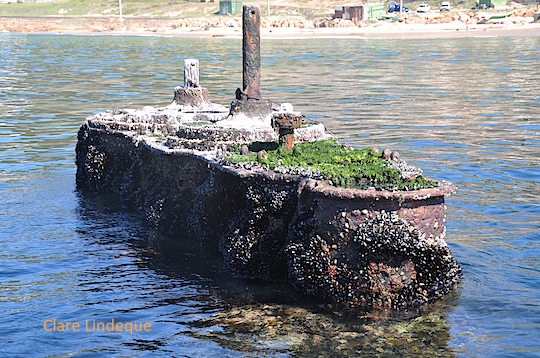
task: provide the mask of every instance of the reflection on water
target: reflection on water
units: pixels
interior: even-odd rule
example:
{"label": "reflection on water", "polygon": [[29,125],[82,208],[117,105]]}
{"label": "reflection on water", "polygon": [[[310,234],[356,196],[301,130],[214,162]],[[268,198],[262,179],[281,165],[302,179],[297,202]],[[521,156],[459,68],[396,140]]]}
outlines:
{"label": "reflection on water", "polygon": [[[183,59],[192,57],[201,60],[201,84],[209,89],[211,101],[228,105],[241,81],[241,41],[236,39],[204,39],[59,36],[0,34],[0,260],[0,319],[5,343],[0,349],[1,355],[15,356],[92,354],[134,356],[144,351],[187,356],[342,356],[408,355],[435,356],[532,356],[538,353],[540,265],[539,231],[540,133],[540,38],[469,38],[442,40],[342,39],[262,40],[262,95],[277,102],[290,102],[302,113],[325,124],[329,130],[351,145],[398,149],[404,159],[423,168],[426,176],[453,181],[460,190],[448,199],[447,241],[465,273],[459,289],[433,305],[411,312],[343,312],[299,296],[287,285],[231,279],[222,269],[220,259],[180,234],[165,238],[119,207],[113,198],[82,196],[74,191],[74,149],[78,127],[86,116],[107,109],[169,104],[173,97],[173,88],[183,82]],[[55,318],[62,321],[115,321],[151,322],[150,333],[45,332],[43,320]]]}
{"label": "reflection on water", "polygon": [[[94,297],[89,305],[89,315],[100,317],[109,314],[102,306],[109,306],[121,320],[134,314],[134,320],[144,316],[159,332],[152,341],[140,342],[136,350],[163,350],[173,338],[164,332],[173,332],[194,340],[207,342],[202,348],[206,356],[207,344],[213,342],[219,347],[219,354],[238,352],[246,354],[254,352],[266,355],[284,353],[306,355],[336,355],[418,353],[420,344],[422,354],[430,355],[451,355],[447,348],[450,335],[444,314],[456,299],[455,293],[421,312],[347,312],[333,310],[331,306],[308,301],[286,285],[265,283],[260,281],[232,280],[221,268],[219,257],[211,257],[196,241],[176,240],[159,234],[140,224],[136,217],[114,208],[115,202],[108,199],[83,196],[80,200],[79,218],[83,226],[77,230],[85,241],[97,251],[89,250],[89,256],[97,256],[97,263],[80,275],[78,288]],[[116,264],[110,265],[111,256],[117,260]],[[109,296],[114,292],[114,300]]]}

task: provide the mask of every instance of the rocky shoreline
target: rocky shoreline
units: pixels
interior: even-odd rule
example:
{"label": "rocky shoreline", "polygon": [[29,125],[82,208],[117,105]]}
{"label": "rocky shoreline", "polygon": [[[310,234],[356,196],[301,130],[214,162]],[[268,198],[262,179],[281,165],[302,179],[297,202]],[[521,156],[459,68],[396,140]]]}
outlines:
{"label": "rocky shoreline", "polygon": [[[513,15],[507,18],[487,20],[487,13],[471,11],[443,13],[433,12],[426,14],[404,14],[385,21],[356,22],[331,18],[309,19],[299,16],[274,16],[261,18],[261,34],[266,37],[311,36],[362,36],[405,37],[416,36],[420,37],[463,36],[467,33],[490,33],[490,35],[523,36],[540,36],[540,23],[533,23],[534,8],[513,10]],[[0,18],[0,32],[31,33],[63,33],[84,34],[139,35],[147,34],[156,35],[210,37],[241,37],[241,17],[221,16],[177,19],[171,18],[124,18],[122,22],[117,18],[68,18],[64,17],[46,18]]]}

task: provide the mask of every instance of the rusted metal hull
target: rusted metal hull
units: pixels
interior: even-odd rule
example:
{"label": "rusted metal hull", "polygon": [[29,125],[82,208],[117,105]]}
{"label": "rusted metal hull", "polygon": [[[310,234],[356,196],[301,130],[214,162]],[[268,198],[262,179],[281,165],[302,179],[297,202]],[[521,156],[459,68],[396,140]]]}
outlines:
{"label": "rusted metal hull", "polygon": [[[416,306],[437,299],[450,290],[459,281],[460,269],[444,240],[444,197],[456,189],[451,183],[443,183],[437,188],[406,192],[342,189],[330,186],[326,182],[258,169],[251,170],[235,168],[221,164],[218,157],[208,155],[208,150],[226,150],[231,143],[245,141],[258,135],[259,140],[277,140],[277,134],[234,130],[217,130],[203,127],[173,126],[169,123],[137,123],[128,115],[100,115],[88,119],[79,130],[77,149],[77,187],[84,191],[119,194],[123,201],[157,228],[181,240],[188,235],[200,239],[204,246],[220,252],[227,270],[233,277],[256,278],[272,281],[287,281],[304,294],[349,306],[397,308]],[[190,148],[186,143],[196,140],[197,136],[208,138],[207,143]],[[303,136],[314,140],[325,136],[313,128],[313,134]],[[160,137],[166,131],[168,139]]]}

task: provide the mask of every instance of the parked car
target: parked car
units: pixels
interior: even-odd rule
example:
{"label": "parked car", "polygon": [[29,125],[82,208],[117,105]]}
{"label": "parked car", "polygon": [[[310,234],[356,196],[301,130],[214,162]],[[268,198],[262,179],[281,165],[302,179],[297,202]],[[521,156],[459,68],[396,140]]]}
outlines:
{"label": "parked car", "polygon": [[417,9],[416,12],[420,13],[429,12],[430,10],[430,5],[428,4],[420,4]]}
{"label": "parked car", "polygon": [[490,3],[489,5],[485,3],[480,4],[477,2],[474,7],[470,8],[473,10],[485,10],[489,8],[494,8],[494,4]]}
{"label": "parked car", "polygon": [[[400,5],[395,3],[391,3],[389,6],[388,11],[388,13],[400,12]],[[409,10],[409,8],[405,6],[402,6],[402,12],[408,12]]]}
{"label": "parked car", "polygon": [[450,2],[448,1],[443,1],[440,7],[440,12],[446,11],[450,11]]}

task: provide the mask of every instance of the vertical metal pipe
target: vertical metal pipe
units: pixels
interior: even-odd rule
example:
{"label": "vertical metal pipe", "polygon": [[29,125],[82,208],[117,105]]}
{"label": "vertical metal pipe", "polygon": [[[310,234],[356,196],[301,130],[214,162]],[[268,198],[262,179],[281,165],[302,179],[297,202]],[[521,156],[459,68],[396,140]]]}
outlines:
{"label": "vertical metal pipe", "polygon": [[248,96],[248,99],[261,99],[260,86],[260,6],[255,4],[248,4],[243,6],[243,93]]}

